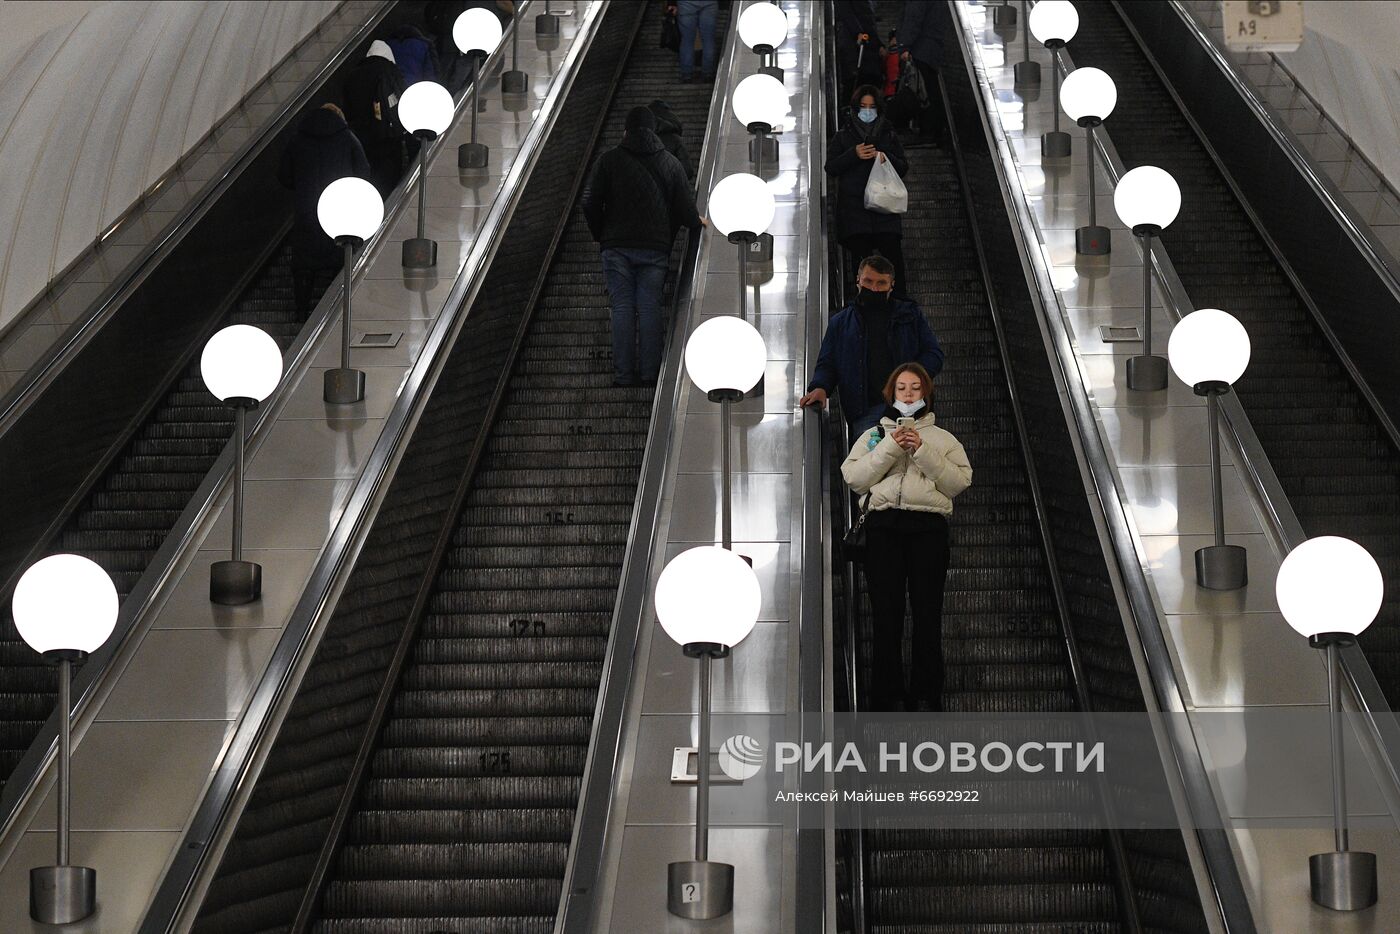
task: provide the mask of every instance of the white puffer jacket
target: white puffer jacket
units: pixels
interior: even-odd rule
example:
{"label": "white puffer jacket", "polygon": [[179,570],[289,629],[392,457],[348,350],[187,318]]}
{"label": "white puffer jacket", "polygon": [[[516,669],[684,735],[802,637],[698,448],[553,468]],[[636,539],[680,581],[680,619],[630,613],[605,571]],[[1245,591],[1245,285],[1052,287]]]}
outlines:
{"label": "white puffer jacket", "polygon": [[872,428],[857,439],[841,468],[847,485],[858,494],[870,493],[865,506],[871,512],[894,508],[951,515],[953,506],[952,499],[971,485],[972,470],[963,447],[951,433],[936,426],[934,414],[930,410],[916,419],[914,426],[923,442],[911,456],[893,438],[897,424],[889,417],[880,419],[886,435],[870,448]]}

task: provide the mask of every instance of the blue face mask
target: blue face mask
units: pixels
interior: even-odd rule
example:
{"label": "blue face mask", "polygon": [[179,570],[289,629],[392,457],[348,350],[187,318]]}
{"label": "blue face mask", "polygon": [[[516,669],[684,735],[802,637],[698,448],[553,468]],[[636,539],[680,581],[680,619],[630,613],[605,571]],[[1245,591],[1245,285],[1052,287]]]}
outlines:
{"label": "blue face mask", "polygon": [[877,111],[873,108],[860,108],[858,112],[858,118],[863,122],[868,124],[874,122],[877,117]]}

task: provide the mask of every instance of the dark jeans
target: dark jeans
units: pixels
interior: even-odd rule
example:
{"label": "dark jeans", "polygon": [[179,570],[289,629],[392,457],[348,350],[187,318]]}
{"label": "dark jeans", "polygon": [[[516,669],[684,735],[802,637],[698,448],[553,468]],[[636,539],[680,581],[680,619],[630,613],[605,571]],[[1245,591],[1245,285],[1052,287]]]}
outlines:
{"label": "dark jeans", "polygon": [[663,353],[664,329],[660,307],[670,255],[662,251],[630,248],[604,248],[601,253],[604,272],[612,306],[611,316],[614,372],[617,382],[653,382],[657,379]]}
{"label": "dark jeans", "polygon": [[[893,700],[906,699],[911,710],[914,701],[927,701],[934,710],[941,710],[944,673],[942,642],[942,611],[949,556],[949,531],[946,517],[936,516],[936,526],[930,531],[908,531],[872,526],[867,531],[868,548],[865,568],[867,587],[873,612],[874,656],[869,694],[871,711],[891,710]],[[904,679],[901,655],[906,592],[912,613],[912,674],[907,695],[903,689]]]}
{"label": "dark jeans", "polygon": [[840,244],[852,254],[852,267],[858,270],[860,261],[873,254],[878,253],[888,259],[894,267],[894,285],[892,291],[893,297],[903,299],[908,297],[902,246],[902,236],[898,234],[865,235],[842,236]]}
{"label": "dark jeans", "polygon": [[693,76],[694,44],[698,28],[702,47],[702,74],[708,77],[715,75],[717,68],[716,21],[718,0],[677,0],[677,22],[680,35],[679,62],[681,79],[689,79]]}

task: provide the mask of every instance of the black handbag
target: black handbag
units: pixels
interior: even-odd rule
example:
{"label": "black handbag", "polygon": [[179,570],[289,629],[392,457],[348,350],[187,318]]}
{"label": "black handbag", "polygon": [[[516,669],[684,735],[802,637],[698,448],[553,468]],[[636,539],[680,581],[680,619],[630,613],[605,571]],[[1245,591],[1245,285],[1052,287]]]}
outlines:
{"label": "black handbag", "polygon": [[846,532],[842,541],[842,553],[845,561],[855,563],[864,563],[867,552],[867,531],[864,526],[869,510],[863,508],[859,518]]}
{"label": "black handbag", "polygon": [[680,32],[675,14],[669,12],[664,15],[660,35],[660,48],[675,51],[680,51]]}

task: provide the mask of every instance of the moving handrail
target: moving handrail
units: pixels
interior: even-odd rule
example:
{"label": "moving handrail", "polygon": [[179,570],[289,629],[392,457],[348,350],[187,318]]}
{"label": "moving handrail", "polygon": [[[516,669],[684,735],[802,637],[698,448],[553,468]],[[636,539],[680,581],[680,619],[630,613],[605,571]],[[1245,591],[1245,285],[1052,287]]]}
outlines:
{"label": "moving handrail", "polygon": [[[1186,710],[1183,692],[1171,660],[1145,574],[1138,559],[1132,532],[1104,444],[1097,430],[1090,400],[1076,367],[1073,344],[1063,319],[1049,311],[1059,304],[1050,271],[1035,234],[1035,221],[1025,200],[1016,196],[1011,181],[1018,173],[1005,132],[989,120],[996,104],[989,82],[981,75],[967,29],[954,29],[964,49],[969,76],[982,98],[979,110],[1001,190],[1028,283],[1031,301],[1049,346],[1051,369],[1077,443],[1077,453],[1093,482],[1092,497],[1098,503],[1110,545],[1110,571],[1116,575],[1126,595],[1132,632],[1142,649],[1157,709],[1170,715]],[[1167,716],[1158,721],[1165,727],[1169,775],[1182,793],[1210,882],[1217,917],[1227,932],[1249,934],[1257,930],[1196,737],[1187,728],[1181,717]],[[960,20],[956,5],[952,3],[955,26]],[[1101,146],[1107,134],[1096,133]]]}

